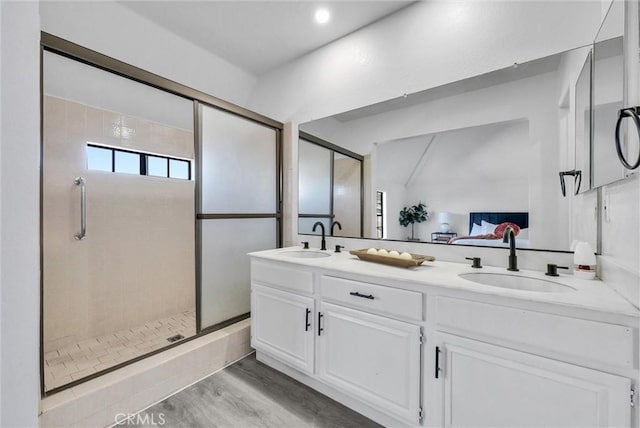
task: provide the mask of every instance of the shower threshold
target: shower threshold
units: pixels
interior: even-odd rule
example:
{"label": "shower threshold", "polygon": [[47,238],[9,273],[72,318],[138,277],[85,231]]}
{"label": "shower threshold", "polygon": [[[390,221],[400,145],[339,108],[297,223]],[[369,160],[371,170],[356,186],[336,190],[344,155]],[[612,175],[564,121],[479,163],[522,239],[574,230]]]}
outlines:
{"label": "shower threshold", "polygon": [[162,348],[173,342],[195,335],[196,329],[195,310],[189,310],[175,315],[148,322],[143,325],[109,334],[87,339],[56,349],[47,351],[44,356],[44,367],[45,391],[51,390],[140,356]]}

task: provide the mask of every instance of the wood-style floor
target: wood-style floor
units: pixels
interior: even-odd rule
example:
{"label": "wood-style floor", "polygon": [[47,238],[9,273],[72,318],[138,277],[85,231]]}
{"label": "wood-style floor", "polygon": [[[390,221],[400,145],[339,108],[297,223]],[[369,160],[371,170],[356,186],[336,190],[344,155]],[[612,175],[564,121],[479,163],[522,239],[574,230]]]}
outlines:
{"label": "wood-style floor", "polygon": [[267,366],[256,360],[253,354],[238,362],[153,406],[122,425],[140,427],[204,427],[208,428],[225,427],[350,427],[356,428],[379,427],[376,423],[306,386]]}

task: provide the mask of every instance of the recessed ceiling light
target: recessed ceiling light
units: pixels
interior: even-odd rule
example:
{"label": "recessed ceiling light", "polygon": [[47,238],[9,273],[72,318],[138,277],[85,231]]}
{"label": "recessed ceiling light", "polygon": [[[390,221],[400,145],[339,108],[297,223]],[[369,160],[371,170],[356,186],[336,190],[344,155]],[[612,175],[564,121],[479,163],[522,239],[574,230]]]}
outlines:
{"label": "recessed ceiling light", "polygon": [[316,22],[319,24],[326,24],[330,19],[330,14],[328,10],[326,9],[318,9],[315,13],[314,17]]}

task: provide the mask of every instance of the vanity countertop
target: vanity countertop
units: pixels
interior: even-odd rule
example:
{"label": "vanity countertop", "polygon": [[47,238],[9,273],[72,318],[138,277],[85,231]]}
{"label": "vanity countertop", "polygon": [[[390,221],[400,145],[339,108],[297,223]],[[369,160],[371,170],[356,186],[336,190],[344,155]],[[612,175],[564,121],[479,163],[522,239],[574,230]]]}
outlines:
{"label": "vanity countertop", "polygon": [[[471,292],[483,295],[490,295],[532,302],[543,303],[596,311],[611,314],[640,318],[640,311],[604,282],[599,280],[586,280],[564,274],[557,277],[548,277],[542,272],[527,270],[516,272],[509,272],[503,267],[485,266],[481,269],[475,269],[466,264],[440,261],[426,262],[417,267],[407,269],[363,261],[345,251],[341,253],[336,253],[330,250],[322,251],[331,257],[313,258],[299,258],[283,256],[282,252],[293,251],[300,251],[301,247],[289,247],[249,253],[251,257],[295,265],[312,267],[320,270],[333,271],[367,277],[373,280],[379,278],[404,282],[419,286],[430,286]],[[495,273],[530,277],[562,284],[575,289],[575,291],[561,292],[535,292],[484,285],[465,279],[458,275],[469,273]]]}

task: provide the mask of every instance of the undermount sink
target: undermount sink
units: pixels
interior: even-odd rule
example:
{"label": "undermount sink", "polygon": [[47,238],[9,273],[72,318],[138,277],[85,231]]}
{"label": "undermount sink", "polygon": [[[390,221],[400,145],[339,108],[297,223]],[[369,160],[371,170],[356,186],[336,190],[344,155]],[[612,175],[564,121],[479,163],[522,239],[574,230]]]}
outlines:
{"label": "undermount sink", "polygon": [[330,257],[331,254],[318,251],[306,250],[292,250],[290,251],[286,251],[279,253],[280,256],[296,258],[319,258]]}
{"label": "undermount sink", "polygon": [[466,273],[458,275],[462,278],[481,284],[490,286],[517,290],[539,292],[565,292],[576,291],[571,287],[555,282],[536,278],[508,274],[486,273]]}

